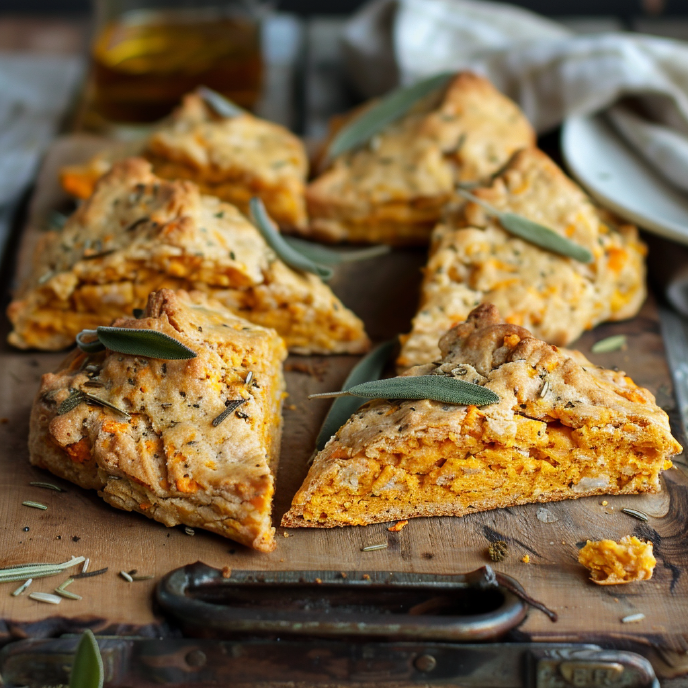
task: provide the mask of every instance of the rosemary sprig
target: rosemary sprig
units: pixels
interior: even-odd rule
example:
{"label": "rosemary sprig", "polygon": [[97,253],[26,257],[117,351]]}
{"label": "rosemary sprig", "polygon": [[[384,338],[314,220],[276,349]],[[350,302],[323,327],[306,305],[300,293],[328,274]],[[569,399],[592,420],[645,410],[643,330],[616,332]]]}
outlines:
{"label": "rosemary sprig", "polygon": [[205,86],[200,86],[197,90],[197,92],[207,105],[210,107],[219,115],[226,118],[231,118],[246,114],[246,111],[221,94]]}
{"label": "rosemary sprig", "polygon": [[620,335],[616,335],[605,338],[594,343],[591,348],[591,353],[610,353],[621,349],[626,346],[627,340],[627,336],[622,334]]}
{"label": "rosemary sprig", "polygon": [[[378,346],[359,361],[350,372],[343,385],[341,390],[347,390],[361,383],[379,379],[397,342],[396,337]],[[321,451],[330,439],[365,401],[353,396],[346,396],[335,399],[323,423],[316,442],[317,451]]]}
{"label": "rosemary sprig", "polygon": [[[155,330],[100,326],[95,330],[84,330],[75,337],[78,347],[87,353],[95,353],[106,348],[118,353],[168,360],[180,360],[194,358],[197,354],[178,340],[164,333]],[[83,337],[95,337],[94,340],[86,341]]]}
{"label": "rosemary sprig", "polygon": [[84,561],[84,557],[73,557],[69,561],[59,564],[50,564],[40,563],[17,566],[0,569],[0,583],[33,578],[47,577],[55,575]]}
{"label": "rosemary sprig", "polygon": [[451,404],[480,406],[500,402],[500,397],[492,391],[482,386],[449,377],[434,375],[423,375],[421,376],[404,376],[358,384],[340,392],[315,394],[309,395],[309,399],[346,396],[350,395],[373,399],[377,398],[415,400],[427,399]]}
{"label": "rosemary sprig", "polygon": [[104,681],[104,670],[103,663],[97,641],[93,633],[90,629],[86,629],[83,634],[78,644],[71,670],[69,684],[69,688],[102,688]]}
{"label": "rosemary sprig", "polygon": [[418,102],[433,92],[438,91],[447,84],[454,75],[453,72],[445,72],[417,82],[413,85],[396,89],[387,95],[374,105],[365,110],[343,127],[339,131],[330,143],[326,152],[326,159],[331,160],[348,151],[358,147],[365,143],[388,126],[402,117]]}
{"label": "rosemary sprig", "polygon": [[559,234],[553,230],[514,213],[503,212],[464,189],[457,188],[457,193],[467,199],[479,205],[490,215],[495,216],[506,231],[539,247],[562,256],[572,258],[583,263],[591,263],[594,259],[592,253],[587,249]]}
{"label": "rosemary sprig", "polygon": [[225,410],[215,418],[213,419],[212,423],[213,427],[217,427],[234,411],[243,404],[249,400],[245,399],[241,399],[231,400],[227,403]]}
{"label": "rosemary sprig", "polygon": [[82,403],[87,402],[108,408],[128,419],[130,418],[130,414],[126,411],[118,407],[110,402],[95,395],[81,390],[71,390],[70,395],[61,403],[56,412],[58,416],[69,412],[78,406]]}
{"label": "rosemary sprig", "polygon": [[270,218],[262,201],[255,197],[250,200],[250,210],[253,223],[267,243],[284,263],[293,268],[318,275],[323,281],[332,278],[333,271],[328,267],[318,264],[291,246],[280,233]]}

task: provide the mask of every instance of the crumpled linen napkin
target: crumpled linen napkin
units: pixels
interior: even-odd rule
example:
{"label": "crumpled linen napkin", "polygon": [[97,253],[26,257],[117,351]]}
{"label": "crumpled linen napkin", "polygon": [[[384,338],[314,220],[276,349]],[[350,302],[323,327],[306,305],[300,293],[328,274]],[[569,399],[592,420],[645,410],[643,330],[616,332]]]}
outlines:
{"label": "crumpled linen napkin", "polygon": [[[630,33],[576,35],[560,24],[511,5],[479,0],[372,0],[348,24],[342,37],[352,79],[365,96],[378,95],[397,83],[407,84],[440,71],[469,69],[487,77],[503,92],[517,101],[540,134],[556,127],[567,117],[605,110],[622,136],[671,183],[688,191],[688,44],[675,40]],[[620,98],[634,97],[634,110],[618,104]],[[361,68],[365,62],[383,66],[375,70]]]}

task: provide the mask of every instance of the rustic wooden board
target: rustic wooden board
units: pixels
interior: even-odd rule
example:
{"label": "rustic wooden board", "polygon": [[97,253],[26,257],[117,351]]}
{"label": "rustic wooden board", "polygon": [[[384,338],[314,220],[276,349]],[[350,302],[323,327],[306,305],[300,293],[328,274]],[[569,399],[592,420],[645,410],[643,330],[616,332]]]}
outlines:
{"label": "rustic wooden board", "polygon": [[[116,573],[135,568],[158,577],[172,569],[199,560],[214,566],[238,569],[284,569],[377,570],[448,574],[467,572],[485,564],[488,542],[502,538],[510,544],[510,557],[494,567],[518,579],[530,594],[558,612],[561,619],[554,625],[542,614],[532,611],[517,636],[534,640],[603,641],[642,650],[665,677],[688,672],[688,576],[684,575],[688,557],[688,465],[682,456],[665,476],[665,489],[660,495],[620,497],[590,498],[547,505],[558,521],[546,524],[536,518],[537,504],[455,518],[415,519],[399,533],[388,533],[385,525],[327,530],[278,530],[278,549],[269,555],[255,553],[218,536],[199,531],[191,538],[180,528],[168,529],[139,515],[116,511],[90,492],[66,484],[67,494],[30,487],[29,480],[61,481],[29,466],[26,443],[30,405],[42,373],[52,369],[63,355],[14,351],[4,343],[9,324],[3,321],[0,356],[0,566],[36,561],[64,561],[72,555],[90,556],[92,568],[110,567],[106,575],[77,582],[70,588],[84,597],[80,602],[65,600],[57,609],[22,597],[9,597],[16,583],[0,584],[0,642],[14,636],[51,634],[85,624],[102,631],[161,633],[166,628],[153,609],[150,598],[155,581],[126,583]],[[285,429],[275,505],[275,523],[279,523],[303,477],[328,401],[307,401],[308,393],[337,389],[357,359],[355,357],[291,357],[287,364],[288,399],[285,411]],[[374,341],[407,331],[416,303],[424,251],[397,251],[374,262],[344,266],[332,282],[335,292],[363,318]],[[595,363],[623,368],[640,384],[651,389],[665,408],[673,409],[672,390],[654,303],[651,299],[633,321],[602,326],[582,337],[577,346],[588,354],[592,341],[621,332],[629,336],[628,351],[590,356]],[[658,561],[653,580],[627,586],[597,587],[577,563],[577,544],[589,538],[618,538],[631,533],[653,540]],[[25,274],[46,211],[65,202],[54,176],[58,165],[83,159],[103,142],[82,137],[62,140],[53,147],[43,166],[18,258],[17,275]],[[641,509],[652,516],[646,525],[619,512],[625,506]],[[50,591],[67,576],[34,581],[32,591]],[[620,617],[642,611],[647,618],[639,624],[621,625]],[[49,505],[45,512],[20,505],[27,498]],[[362,546],[387,541],[388,549],[363,553]],[[524,554],[530,555],[530,564],[520,562]]]}

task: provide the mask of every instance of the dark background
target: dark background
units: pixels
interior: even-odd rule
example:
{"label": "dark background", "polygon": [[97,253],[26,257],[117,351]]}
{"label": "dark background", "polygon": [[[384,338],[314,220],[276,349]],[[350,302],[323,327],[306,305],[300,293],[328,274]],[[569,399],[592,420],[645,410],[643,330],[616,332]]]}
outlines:
{"label": "dark background", "polygon": [[[521,0],[513,3],[544,14],[554,15],[615,15],[621,18],[641,15],[659,9],[663,15],[688,15],[688,0]],[[90,0],[0,0],[0,13],[82,14],[90,11]],[[347,14],[363,4],[364,0],[282,0],[277,3],[279,9],[304,14]]]}

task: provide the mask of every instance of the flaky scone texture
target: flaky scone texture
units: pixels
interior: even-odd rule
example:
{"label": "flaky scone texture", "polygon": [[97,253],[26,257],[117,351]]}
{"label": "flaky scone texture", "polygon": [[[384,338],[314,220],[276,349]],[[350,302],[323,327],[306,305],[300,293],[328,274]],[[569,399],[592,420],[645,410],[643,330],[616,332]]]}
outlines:
{"label": "flaky scone texture", "polygon": [[89,198],[96,182],[117,161],[128,155],[141,155],[151,162],[157,175],[168,180],[185,179],[193,181],[206,193],[233,204],[246,214],[251,196],[258,196],[263,200],[270,215],[282,228],[303,228],[307,222],[304,197],[308,163],[303,142],[282,126],[256,117],[247,112],[234,117],[222,117],[206,104],[200,95],[192,92],[184,98],[181,106],[144,141],[126,146],[116,145],[100,154],[86,164],[64,168],[61,172],[61,183],[66,190],[80,198]]}
{"label": "flaky scone texture", "polygon": [[433,227],[440,219],[444,206],[456,196],[454,190],[457,182],[473,182],[486,179],[503,165],[514,152],[535,142],[534,131],[517,106],[482,77],[466,72],[457,75],[445,89],[424,99],[406,115],[377,135],[366,146],[339,156],[328,169],[308,186],[306,196],[310,223],[307,233],[322,241],[380,242],[396,245],[427,244]]}
{"label": "flaky scone texture", "polygon": [[[272,330],[259,327],[233,315],[219,303],[198,292],[162,290],[150,296],[143,318],[115,320],[115,327],[156,330],[177,339],[197,354],[190,360],[163,360],[108,351],[88,355],[78,350],[69,356],[56,372],[44,375],[31,414],[29,445],[31,463],[86,488],[96,489],[105,501],[118,508],[141,513],[170,527],[180,524],[207,529],[264,552],[275,548],[271,514],[275,470],[279,454],[282,421],[281,407],[285,389],[281,369],[287,351],[280,337]],[[127,413],[128,417],[88,400],[60,415],[60,406],[76,389],[108,402]],[[219,424],[212,424],[231,400],[246,400]]]}
{"label": "flaky scone texture", "polygon": [[345,424],[316,457],[306,479],[281,523],[285,526],[324,527],[367,524],[423,516],[460,516],[479,511],[533,502],[547,502],[601,494],[627,494],[660,490],[659,472],[671,466],[669,458],[682,450],[671,434],[668,418],[649,391],[636,386],[624,373],[598,368],[577,353],[570,355],[532,336],[525,328],[503,322],[495,306],[483,303],[471,312],[467,321],[453,328],[440,339],[441,362],[413,368],[406,375],[444,375],[488,388],[499,396],[500,402],[482,407],[447,404],[429,400],[396,401],[379,399],[366,404]]}
{"label": "flaky scone texture", "polygon": [[578,559],[581,564],[590,570],[590,579],[598,585],[613,585],[651,579],[656,563],[651,542],[644,542],[633,536],[625,536],[618,543],[612,540],[590,541],[580,550]]}
{"label": "flaky scone texture", "polygon": [[413,321],[411,333],[404,340],[398,363],[401,369],[435,360],[439,353],[437,341],[454,323],[462,321],[478,303],[487,302],[495,304],[507,322],[527,327],[535,336],[555,345],[563,346],[577,339],[582,332],[604,321],[625,319],[636,315],[645,298],[645,245],[640,241],[637,229],[595,206],[587,195],[547,156],[535,147],[517,153],[489,186],[473,190],[473,194],[501,211],[518,214],[552,229],[591,251],[595,259],[589,265],[558,255],[508,233],[494,216],[489,216],[477,203],[467,202],[454,218],[439,225],[434,231],[430,257],[425,269],[419,310]]}
{"label": "flaky scone texture", "polygon": [[7,310],[14,329],[8,340],[17,347],[57,350],[68,346],[82,329],[92,329],[144,306],[149,292],[164,288],[199,289],[214,297],[236,313],[258,324],[276,329],[292,351],[300,353],[361,353],[370,345],[360,320],[342,304],[327,286],[315,275],[294,270],[281,262],[256,229],[235,207],[214,197],[201,195],[197,186],[187,181],[166,182],[152,174],[150,163],[136,157],[117,163],[98,183],[94,194],[70,217],[62,230],[45,233],[37,248],[32,276]]}

